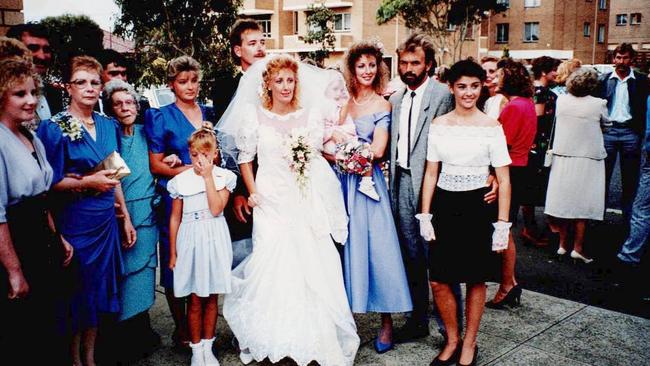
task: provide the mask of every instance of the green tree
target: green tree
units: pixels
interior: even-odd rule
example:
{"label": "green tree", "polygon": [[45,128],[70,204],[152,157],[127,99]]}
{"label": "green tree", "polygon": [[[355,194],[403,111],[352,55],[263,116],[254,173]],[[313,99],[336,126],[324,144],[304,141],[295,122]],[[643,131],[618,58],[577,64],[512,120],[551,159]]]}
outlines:
{"label": "green tree", "polygon": [[335,18],[334,12],[330,9],[321,4],[310,4],[306,21],[308,32],[304,39],[305,43],[312,44],[320,44],[320,49],[308,53],[307,57],[315,61],[318,65],[322,66],[324,61],[334,49],[336,39],[333,33],[332,26],[334,22]]}
{"label": "green tree", "polygon": [[95,23],[90,17],[65,14],[60,16],[44,18],[41,22],[46,28],[50,35],[50,40],[53,51],[53,63],[48,76],[53,80],[60,81],[63,73],[63,69],[68,66],[68,62],[71,57],[79,55],[85,55],[96,56],[103,48],[103,32],[97,23]]}
{"label": "green tree", "polygon": [[462,58],[462,44],[472,36],[471,31],[474,25],[478,24],[483,19],[494,13],[505,11],[507,7],[502,0],[483,0],[479,1],[471,0],[383,0],[377,11],[376,17],[378,24],[383,24],[399,16],[404,20],[407,27],[412,29],[421,31],[431,35],[437,50],[437,56],[442,63],[442,50],[448,51],[453,62]]}
{"label": "green tree", "polygon": [[170,59],[183,55],[189,55],[199,62],[203,70],[202,96],[207,96],[213,86],[215,80],[235,72],[235,68],[230,55],[229,32],[236,19],[241,0],[115,0],[122,12],[115,26],[115,33],[133,39],[135,43],[135,58],[136,68],[141,75],[135,83],[146,86],[166,84],[166,64]]}

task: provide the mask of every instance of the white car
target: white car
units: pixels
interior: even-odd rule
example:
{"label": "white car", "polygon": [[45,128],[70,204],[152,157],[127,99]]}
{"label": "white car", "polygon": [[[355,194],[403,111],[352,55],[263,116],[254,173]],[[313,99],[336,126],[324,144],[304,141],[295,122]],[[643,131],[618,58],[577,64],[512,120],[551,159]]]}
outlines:
{"label": "white car", "polygon": [[612,64],[596,64],[592,65],[588,64],[587,65],[583,65],[583,67],[589,67],[595,69],[598,73],[600,75],[614,71],[614,65]]}
{"label": "white car", "polygon": [[166,87],[154,87],[144,90],[143,95],[147,98],[149,102],[151,107],[158,108],[175,102],[175,96],[173,92],[170,88],[165,86]]}

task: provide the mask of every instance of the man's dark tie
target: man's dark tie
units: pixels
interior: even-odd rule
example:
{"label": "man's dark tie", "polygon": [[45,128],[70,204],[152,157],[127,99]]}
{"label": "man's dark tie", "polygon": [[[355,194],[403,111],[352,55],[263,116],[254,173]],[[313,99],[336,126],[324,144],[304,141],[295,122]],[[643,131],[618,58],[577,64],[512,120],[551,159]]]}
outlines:
{"label": "man's dark tie", "polygon": [[412,111],[414,98],[416,94],[415,91],[411,91],[410,96],[411,96],[411,100],[408,117],[407,146],[407,165],[409,169],[410,167],[411,144],[411,127]]}

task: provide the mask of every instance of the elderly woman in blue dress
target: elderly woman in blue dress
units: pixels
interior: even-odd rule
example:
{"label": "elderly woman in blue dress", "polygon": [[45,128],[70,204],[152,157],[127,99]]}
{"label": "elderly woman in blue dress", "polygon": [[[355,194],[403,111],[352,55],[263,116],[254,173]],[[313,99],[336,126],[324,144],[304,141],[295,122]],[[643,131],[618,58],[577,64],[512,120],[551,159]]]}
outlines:
{"label": "elderly woman in blue dress", "polygon": [[[161,263],[169,263],[169,218],[171,214],[171,199],[166,188],[167,182],[174,176],[192,167],[187,141],[191,134],[202,126],[203,121],[214,121],[214,109],[199,104],[197,100],[200,88],[201,68],[197,61],[188,56],[181,56],[169,61],[167,69],[167,76],[168,82],[176,97],[176,102],[157,109],[151,108],[145,112],[145,124],[144,128],[149,147],[149,164],[151,172],[157,177],[157,190],[161,193],[163,214],[159,222],[160,254]],[[189,348],[189,343],[185,321],[185,298],[175,298],[173,290],[173,271],[166,266],[161,266],[161,284],[165,289],[165,294],[175,325],[174,333],[172,337],[176,346]]]}
{"label": "elderly woman in blue dress", "polygon": [[[9,59],[0,61],[0,153],[0,325],[0,352],[4,355],[19,355],[22,364],[38,364],[44,351],[52,364],[64,364],[66,358],[56,333],[55,298],[60,295],[59,270],[61,266],[69,264],[73,253],[73,247],[59,236],[55,236],[56,229],[48,209],[45,195],[52,181],[52,169],[46,158],[44,147],[40,140],[21,125],[34,119],[38,96],[38,78],[30,61],[26,60]],[[34,333],[47,340],[39,348],[41,352],[33,352]]]}
{"label": "elderly woman in blue dress", "polygon": [[149,353],[160,343],[160,338],[151,327],[148,310],[154,304],[155,274],[157,263],[157,251],[158,233],[154,210],[156,202],[155,181],[149,169],[149,161],[143,158],[148,154],[148,146],[144,132],[144,126],[135,123],[139,110],[139,97],[132,86],[124,81],[116,79],[106,83],[104,93],[106,100],[104,104],[108,113],[117,119],[121,128],[121,154],[131,171],[130,175],[122,179],[121,184],[125,198],[127,209],[137,233],[137,240],[135,246],[123,251],[124,273],[120,287],[120,300],[121,308],[118,318],[120,322],[116,336],[116,341],[121,341],[122,359],[127,359]]}
{"label": "elderly woman in blue dress", "polygon": [[[47,158],[53,169],[52,190],[61,194],[63,202],[56,217],[62,236],[74,246],[79,268],[76,288],[72,301],[73,332],[72,353],[74,365],[95,366],[94,353],[98,322],[101,314],[119,313],[120,308],[118,280],[123,271],[120,230],[124,231],[124,247],[129,248],[136,242],[136,233],[127,210],[119,180],[114,178],[115,171],[109,170],[94,171],[97,165],[120,147],[120,131],[116,121],[93,111],[101,90],[101,66],[93,57],[78,56],[71,59],[69,67],[64,78],[71,99],[68,109],[41,123],[37,132],[45,147]],[[121,221],[117,221],[115,203],[119,206]]]}

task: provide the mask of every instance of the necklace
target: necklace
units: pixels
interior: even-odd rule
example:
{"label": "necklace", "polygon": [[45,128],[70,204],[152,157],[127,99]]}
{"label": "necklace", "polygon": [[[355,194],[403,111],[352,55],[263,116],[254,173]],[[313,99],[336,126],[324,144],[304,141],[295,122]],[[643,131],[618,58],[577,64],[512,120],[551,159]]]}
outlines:
{"label": "necklace", "polygon": [[368,94],[370,95],[364,98],[367,99],[363,102],[358,102],[356,98],[354,96],[352,97],[353,101],[356,105],[361,106],[368,104],[372,99],[372,94]]}

